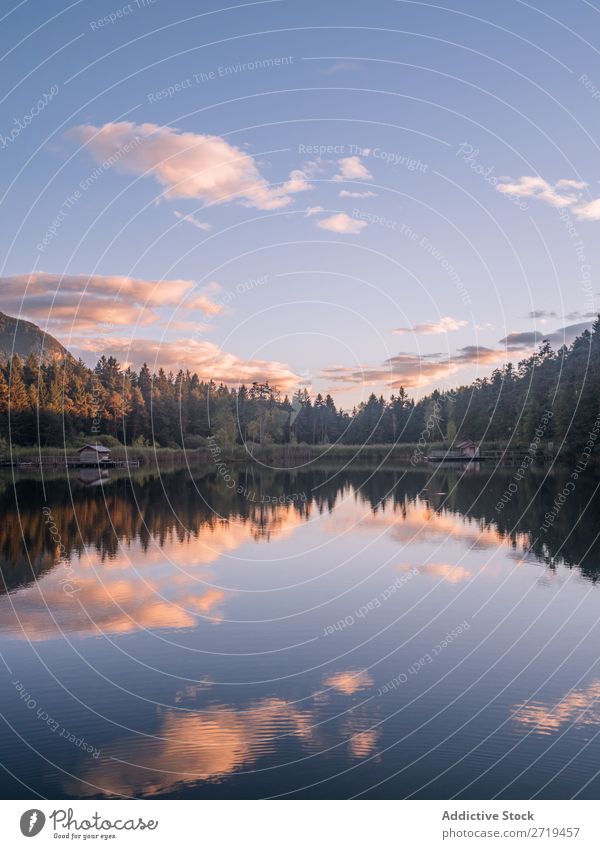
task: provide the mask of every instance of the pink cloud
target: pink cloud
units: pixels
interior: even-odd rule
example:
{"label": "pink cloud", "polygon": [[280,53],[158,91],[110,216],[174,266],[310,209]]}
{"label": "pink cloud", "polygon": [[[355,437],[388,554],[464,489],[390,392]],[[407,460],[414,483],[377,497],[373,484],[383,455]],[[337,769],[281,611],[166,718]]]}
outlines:
{"label": "pink cloud", "polygon": [[[121,337],[103,339],[104,346],[126,366],[139,367],[145,361],[152,369],[161,367],[167,371],[189,370],[197,373],[201,378],[232,386],[268,381],[273,387],[283,392],[291,392],[298,384],[301,378],[291,370],[288,365],[277,361],[255,359],[246,360],[222,349],[212,342],[192,338],[164,341],[146,338],[128,339]],[[75,341],[75,350],[85,358],[85,354],[95,355],[97,347],[95,340],[83,337]]]}
{"label": "pink cloud", "polygon": [[335,233],[344,234],[358,234],[367,226],[367,222],[352,218],[345,213],[338,213],[317,222],[317,226],[322,229],[328,230]]}
{"label": "pink cloud", "polygon": [[119,275],[61,275],[41,271],[29,274],[0,277],[4,309],[11,314],[19,314],[29,319],[64,331],[72,329],[76,332],[95,329],[100,323],[123,326],[139,323],[146,326],[159,320],[158,308],[171,307],[174,313],[179,309],[196,310],[207,316],[214,316],[224,308],[198,289],[194,281],[185,279],[148,280]]}
{"label": "pink cloud", "polygon": [[423,323],[410,327],[404,327],[396,328],[393,332],[397,334],[413,333],[426,335],[439,334],[457,330],[467,325],[467,321],[453,318],[449,316],[445,316],[436,321]]}
{"label": "pink cloud", "polygon": [[284,185],[272,187],[260,174],[256,162],[250,154],[217,136],[185,132],[172,128],[149,123],[117,122],[100,126],[84,125],[73,127],[66,135],[84,145],[95,161],[102,163],[109,162],[116,170],[136,175],[151,176],[164,188],[166,198],[199,198],[208,203],[221,203],[237,199],[247,206],[265,210],[277,209],[286,206],[291,202],[293,194],[311,188],[302,171],[293,171]]}
{"label": "pink cloud", "polygon": [[356,180],[367,180],[372,179],[372,175],[363,163],[359,156],[351,156],[340,159],[338,163],[340,168],[340,173],[333,178],[335,181]]}
{"label": "pink cloud", "polygon": [[[467,366],[498,365],[508,359],[506,348],[492,348],[470,345],[459,349],[452,356],[443,356],[439,354],[422,355],[409,353],[400,353],[388,359],[380,366],[370,366],[354,367],[334,366],[323,369],[320,376],[324,379],[333,381],[334,387],[338,385],[352,387],[361,385],[366,386],[375,386],[386,385],[390,388],[421,388],[449,377]],[[519,353],[511,349],[510,354]],[[336,387],[331,391],[340,391]],[[526,350],[522,349],[521,353],[525,354]]]}

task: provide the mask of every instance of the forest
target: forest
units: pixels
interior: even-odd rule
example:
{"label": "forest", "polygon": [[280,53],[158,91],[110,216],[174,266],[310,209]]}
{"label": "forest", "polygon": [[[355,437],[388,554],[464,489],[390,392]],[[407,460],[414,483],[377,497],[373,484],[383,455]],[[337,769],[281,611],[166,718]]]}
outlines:
{"label": "forest", "polygon": [[194,449],[204,446],[211,435],[220,445],[327,444],[362,445],[427,442],[451,444],[459,438],[491,443],[525,445],[544,439],[566,453],[577,451],[599,426],[600,402],[600,316],[589,331],[585,330],[572,344],[555,351],[545,341],[532,356],[496,369],[488,376],[451,390],[435,391],[418,400],[412,399],[401,385],[387,399],[376,395],[346,411],[328,394],[311,395],[306,388],[284,397],[266,382],[232,387],[208,381],[188,371],[152,373],[145,363],[139,371],[121,367],[115,358],[102,356],[93,370],[70,356],[42,361],[34,352],[24,360],[16,354],[0,367],[0,440],[21,446],[61,446],[108,438],[127,445]]}

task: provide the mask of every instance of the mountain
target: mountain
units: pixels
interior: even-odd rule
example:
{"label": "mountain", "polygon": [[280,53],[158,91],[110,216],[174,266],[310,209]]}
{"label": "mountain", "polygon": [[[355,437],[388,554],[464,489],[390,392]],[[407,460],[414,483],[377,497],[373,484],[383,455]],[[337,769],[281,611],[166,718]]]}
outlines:
{"label": "mountain", "polygon": [[0,312],[0,361],[5,362],[14,354],[19,354],[24,360],[32,352],[36,353],[44,363],[55,359],[72,358],[65,347],[52,336],[46,333],[33,323],[12,317]]}

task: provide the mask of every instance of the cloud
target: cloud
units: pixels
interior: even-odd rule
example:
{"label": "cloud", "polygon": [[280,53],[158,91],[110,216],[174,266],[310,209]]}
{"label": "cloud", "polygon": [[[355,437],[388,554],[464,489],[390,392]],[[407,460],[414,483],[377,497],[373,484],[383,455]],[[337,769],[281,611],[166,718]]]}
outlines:
{"label": "cloud", "polygon": [[338,213],[321,220],[317,223],[318,227],[335,233],[344,234],[358,234],[367,226],[367,222],[352,218],[345,213]]}
{"label": "cloud", "polygon": [[544,341],[548,341],[555,349],[565,345],[569,345],[585,330],[589,330],[591,326],[592,322],[588,321],[562,327],[550,333],[541,333],[537,331],[512,332],[498,342],[501,344],[505,344],[508,350],[519,350],[525,347],[532,347]]}
{"label": "cloud", "polygon": [[578,219],[593,221],[600,220],[600,198],[585,202],[581,197],[581,192],[588,187],[587,183],[570,179],[560,179],[553,185],[541,177],[531,176],[522,176],[514,180],[508,177],[501,178],[501,182],[496,186],[497,190],[505,194],[515,196],[536,198],[545,202],[556,208],[569,208]]}
{"label": "cloud", "polygon": [[67,137],[84,144],[94,160],[103,164],[109,162],[116,170],[140,176],[153,176],[159,184],[165,187],[164,195],[168,198],[197,198],[209,203],[222,203],[236,199],[247,206],[265,210],[279,209],[290,204],[293,194],[311,188],[301,171],[293,171],[287,182],[278,187],[271,186],[260,174],[256,163],[251,155],[218,136],[204,135],[149,123],[118,122],[101,125],[79,125],[68,131]]}
{"label": "cloud", "polygon": [[[161,367],[168,371],[187,369],[198,374],[202,379],[233,386],[267,381],[275,388],[283,392],[289,392],[296,388],[301,378],[285,364],[268,360],[246,360],[224,350],[210,341],[184,338],[173,341],[164,341],[146,338],[127,339],[121,337],[103,338],[103,345],[124,364],[138,368],[146,361],[151,368]],[[83,356],[87,353],[94,355],[98,346],[94,339],[76,339],[75,350]]]}
{"label": "cloud", "polygon": [[367,180],[372,179],[372,175],[362,162],[359,156],[354,156],[346,157],[339,160],[338,164],[340,168],[340,173],[333,177],[334,181],[357,180]]}
{"label": "cloud", "polygon": [[537,331],[526,331],[522,332],[512,332],[499,341],[499,344],[503,344],[510,350],[522,349],[524,347],[534,346],[546,338],[543,334]]}
{"label": "cloud", "polygon": [[197,219],[194,215],[190,214],[184,214],[176,210],[174,212],[175,217],[183,221],[185,221],[191,224],[198,229],[205,231],[208,231],[212,229],[212,225],[207,222],[201,221]]}
{"label": "cloud", "polygon": [[306,172],[300,169],[296,169],[291,172],[288,180],[282,185],[282,191],[286,194],[293,194],[314,189],[314,186],[308,182]]}
{"label": "cloud", "polygon": [[595,221],[600,219],[600,199],[596,199],[586,203],[580,204],[572,209],[577,217],[583,220]]}
{"label": "cloud", "polygon": [[355,191],[341,190],[339,193],[339,197],[342,198],[348,197],[349,198],[361,198],[378,197],[377,193],[372,191],[363,191],[365,192]]}
{"label": "cloud", "polygon": [[553,311],[539,310],[533,310],[528,313],[526,317],[532,319],[540,319],[545,318],[556,317],[557,313]]}
{"label": "cloud", "polygon": [[412,327],[402,327],[394,329],[393,332],[397,334],[412,333],[428,335],[439,334],[457,330],[469,323],[465,320],[459,320],[449,316],[445,316],[435,322],[429,322],[416,325]]}
{"label": "cloud", "polygon": [[77,331],[96,330],[101,323],[124,327],[138,323],[146,325],[156,322],[160,317],[156,309],[170,307],[175,312],[180,308],[199,311],[208,317],[222,312],[222,306],[214,302],[208,295],[197,290],[195,282],[187,279],[149,280],[117,275],[62,275],[40,271],[29,274],[0,277],[0,285],[3,297],[3,308],[11,314],[19,314],[29,319],[57,329]]}
{"label": "cloud", "polygon": [[549,334],[544,334],[544,339],[547,339],[555,349],[563,345],[569,345],[586,330],[590,330],[593,322],[589,321],[564,326]]}
{"label": "cloud", "polygon": [[314,206],[310,207],[307,207],[304,217],[311,217],[323,211],[324,211],[324,207],[320,206]]}
{"label": "cloud", "polygon": [[555,207],[560,208],[571,206],[579,200],[578,192],[588,184],[570,180],[562,179],[553,185],[541,177],[531,176],[523,176],[512,182],[510,178],[501,178],[504,182],[499,183],[496,188],[502,193],[523,197],[535,197],[544,201]]}
{"label": "cloud", "polygon": [[563,317],[568,320],[587,319],[596,319],[598,315],[598,311],[591,311],[583,313],[579,311],[572,311]]}
{"label": "cloud", "polygon": [[493,365],[499,364],[506,360],[506,350],[470,345],[458,349],[454,355],[447,357],[438,353],[423,355],[408,353],[400,353],[388,359],[380,366],[363,366],[358,368],[339,366],[329,367],[322,370],[321,378],[333,380],[335,384],[351,387],[357,385],[386,385],[390,388],[420,388],[450,376],[466,366]]}

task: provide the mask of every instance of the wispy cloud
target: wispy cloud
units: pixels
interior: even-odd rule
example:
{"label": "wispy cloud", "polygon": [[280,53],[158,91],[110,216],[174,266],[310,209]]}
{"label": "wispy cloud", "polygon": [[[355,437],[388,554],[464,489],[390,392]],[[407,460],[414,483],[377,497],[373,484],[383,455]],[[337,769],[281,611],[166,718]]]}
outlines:
{"label": "wispy cloud", "polygon": [[377,193],[369,190],[363,192],[357,191],[342,190],[338,193],[340,198],[361,198],[378,197]]}
{"label": "wispy cloud", "polygon": [[317,222],[317,226],[323,229],[340,234],[358,234],[367,226],[367,222],[358,220],[351,217],[344,213],[338,213]]}
{"label": "wispy cloud", "polygon": [[208,231],[212,229],[212,225],[207,222],[202,221],[198,219],[192,214],[184,214],[176,210],[174,212],[175,217],[181,220],[189,223],[198,229],[204,231]]}
{"label": "wispy cloud", "polygon": [[[113,156],[115,170],[142,176],[153,176],[158,183],[166,188],[164,194],[167,198],[197,198],[209,203],[221,203],[237,199],[246,206],[266,210],[280,209],[291,203],[293,194],[312,188],[301,171],[295,169],[281,186],[272,186],[260,174],[257,164],[251,155],[220,137],[180,131],[176,129],[149,123],[118,122],[105,124],[101,126],[83,125],[72,128],[66,136],[83,144],[97,162],[109,162]],[[131,144],[136,139],[142,143]]]}
{"label": "wispy cloud", "polygon": [[598,316],[598,311],[589,311],[583,313],[579,311],[572,311],[564,316],[565,319],[570,320],[592,319],[596,319]]}
{"label": "wispy cloud", "polygon": [[324,211],[324,207],[320,206],[316,205],[318,206],[307,207],[304,217],[311,217],[323,211]]}
{"label": "wispy cloud", "polygon": [[336,386],[378,386],[385,385],[389,388],[421,388],[447,378],[466,366],[494,365],[499,364],[506,359],[506,350],[471,345],[459,348],[454,355],[445,356],[440,353],[422,355],[410,353],[400,353],[388,359],[380,366],[345,367],[335,366],[322,369],[321,378],[333,381]]}
{"label": "wispy cloud", "polygon": [[535,310],[528,312],[526,317],[532,319],[543,319],[556,317],[557,315],[556,311],[538,310]]}
{"label": "wispy cloud", "polygon": [[413,333],[427,335],[439,334],[457,330],[469,323],[465,320],[459,320],[449,316],[445,316],[434,322],[421,323],[411,327],[401,327],[394,329],[393,333],[400,334]]}
{"label": "wispy cloud", "polygon": [[[336,391],[362,386],[386,386],[390,388],[422,388],[447,379],[466,367],[499,366],[515,356],[520,357],[528,356],[536,346],[544,340],[548,340],[555,349],[569,344],[586,329],[590,328],[590,322],[564,326],[549,334],[543,334],[537,331],[512,332],[499,341],[500,347],[469,345],[456,349],[455,353],[450,355],[439,353],[420,354],[401,352],[388,359],[380,366],[367,365],[348,367],[335,365],[323,369],[320,375],[322,379],[331,381]],[[431,327],[432,325],[418,325],[415,327]],[[407,331],[401,328],[400,332],[411,332],[412,328]]]}

